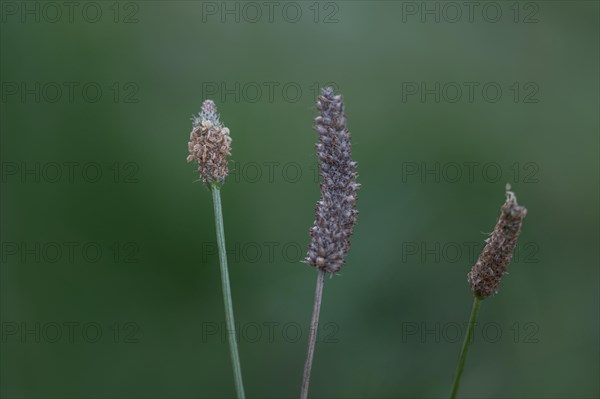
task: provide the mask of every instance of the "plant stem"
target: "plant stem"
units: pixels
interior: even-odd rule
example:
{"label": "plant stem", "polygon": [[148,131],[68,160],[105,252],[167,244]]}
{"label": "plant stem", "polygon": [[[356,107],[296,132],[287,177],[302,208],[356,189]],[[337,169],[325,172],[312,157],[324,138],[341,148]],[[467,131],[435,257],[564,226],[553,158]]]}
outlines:
{"label": "plant stem", "polygon": [[464,340],[460,356],[458,363],[450,397],[451,399],[455,399],[459,388],[461,378],[466,360],[468,352],[472,339],[474,328],[476,322],[479,309],[481,303],[481,299],[475,295],[468,326],[467,333]]}
{"label": "plant stem", "polygon": [[313,359],[316,343],[318,327],[324,282],[325,271],[321,269],[318,269],[313,310],[309,335],[307,354],[304,370],[302,387],[301,390],[301,399],[307,399],[311,373]]}
{"label": "plant stem", "polygon": [[227,262],[223,219],[219,186],[212,184],[211,189],[213,200],[215,219],[221,273],[223,294],[226,318],[227,332],[231,354],[231,358],[234,374],[237,397],[241,399],[245,398],[245,394],[243,385],[240,361],[238,352],[235,326]]}

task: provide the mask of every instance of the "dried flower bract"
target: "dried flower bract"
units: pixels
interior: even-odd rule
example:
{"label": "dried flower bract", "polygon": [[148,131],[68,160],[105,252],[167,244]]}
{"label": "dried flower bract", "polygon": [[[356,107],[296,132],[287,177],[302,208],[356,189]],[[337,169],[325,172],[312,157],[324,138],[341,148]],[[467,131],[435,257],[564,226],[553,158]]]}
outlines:
{"label": "dried flower bract", "polygon": [[482,299],[496,294],[501,280],[509,265],[520,233],[523,220],[527,213],[526,208],[518,205],[514,192],[508,191],[511,187],[507,187],[506,200],[501,209],[501,213],[498,221],[493,231],[490,236],[486,241],[486,245],[481,254],[477,262],[467,276],[473,292],[476,296]]}
{"label": "dried flower bract", "polygon": [[318,99],[317,106],[320,114],[315,120],[315,129],[319,135],[319,142],[315,145],[319,162],[321,181],[321,197],[316,205],[314,226],[310,229],[311,241],[308,247],[308,252],[305,262],[333,274],[338,272],[345,261],[344,259],[350,248],[350,237],[353,231],[353,226],[357,223],[356,192],[360,186],[356,181],[357,175],[356,171],[357,163],[351,160],[351,150],[350,133],[346,127],[343,99],[341,95],[335,95],[332,88],[323,88]]}
{"label": "dried flower bract", "polygon": [[216,184],[221,185],[228,173],[228,158],[231,154],[231,139],[229,129],[223,126],[219,119],[216,107],[212,100],[206,100],[202,105],[200,115],[192,117],[193,124],[188,145],[189,154],[186,161],[196,160],[199,166],[198,171],[203,182],[207,184]]}

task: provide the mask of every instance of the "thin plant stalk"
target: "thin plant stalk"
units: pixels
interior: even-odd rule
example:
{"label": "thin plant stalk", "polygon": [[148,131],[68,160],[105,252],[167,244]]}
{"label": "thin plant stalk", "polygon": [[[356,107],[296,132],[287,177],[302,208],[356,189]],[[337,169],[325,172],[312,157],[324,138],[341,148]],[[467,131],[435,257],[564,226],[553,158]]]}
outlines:
{"label": "thin plant stalk", "polygon": [[474,327],[476,323],[477,318],[481,302],[480,298],[474,295],[474,300],[468,325],[467,333],[464,340],[460,356],[458,362],[457,366],[454,380],[450,397],[451,399],[455,399],[459,389],[460,383],[466,360],[473,335]]}
{"label": "thin plant stalk", "polygon": [[324,277],[326,272],[322,269],[318,269],[313,310],[309,335],[307,354],[304,370],[302,387],[301,390],[301,399],[307,399],[308,395],[312,365],[318,332],[318,328],[324,281]]}
{"label": "thin plant stalk", "polygon": [[211,189],[213,200],[215,220],[222,284],[224,304],[225,308],[227,331],[231,355],[231,360],[234,373],[235,386],[237,397],[241,399],[245,398],[245,394],[243,384],[240,360],[238,351],[231,292],[229,278],[226,253],[224,228],[220,192],[219,185],[212,184]]}

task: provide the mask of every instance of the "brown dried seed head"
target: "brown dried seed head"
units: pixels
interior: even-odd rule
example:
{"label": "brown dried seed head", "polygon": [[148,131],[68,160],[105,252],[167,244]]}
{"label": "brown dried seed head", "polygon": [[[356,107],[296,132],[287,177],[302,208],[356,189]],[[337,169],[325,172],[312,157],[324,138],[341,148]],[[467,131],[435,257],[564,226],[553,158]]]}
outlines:
{"label": "brown dried seed head", "polygon": [[496,294],[501,280],[509,265],[520,233],[523,220],[527,213],[527,209],[523,206],[519,206],[515,195],[507,186],[506,201],[501,208],[501,213],[498,221],[493,231],[486,241],[486,245],[480,255],[479,259],[468,274],[468,281],[471,285],[471,289],[476,296],[482,299]]}
{"label": "brown dried seed head", "polygon": [[228,173],[228,158],[231,154],[231,139],[229,129],[223,126],[219,119],[216,107],[212,100],[206,100],[202,105],[201,111],[198,116],[193,116],[193,124],[188,145],[189,154],[186,161],[196,160],[199,166],[198,171],[203,182],[207,184],[222,184]]}
{"label": "brown dried seed head", "polygon": [[319,141],[316,145],[317,155],[319,159],[321,182],[321,197],[315,208],[315,220],[310,232],[311,240],[305,262],[311,265],[332,273],[338,272],[345,262],[345,257],[350,248],[350,237],[357,221],[356,198],[356,192],[360,186],[356,181],[357,175],[356,171],[357,163],[351,160],[351,150],[350,133],[347,129],[342,95],[335,95],[332,88],[323,88],[318,99],[317,107],[321,114],[315,119],[315,129],[319,135]]}

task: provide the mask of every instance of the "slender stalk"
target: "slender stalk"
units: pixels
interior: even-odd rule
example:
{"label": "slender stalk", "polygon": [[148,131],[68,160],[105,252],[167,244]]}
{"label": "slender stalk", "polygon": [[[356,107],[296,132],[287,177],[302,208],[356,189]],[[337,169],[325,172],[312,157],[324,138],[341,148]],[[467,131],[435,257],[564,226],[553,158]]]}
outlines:
{"label": "slender stalk", "polygon": [[476,322],[479,309],[481,303],[481,299],[474,295],[474,300],[468,325],[467,333],[464,340],[460,356],[458,363],[450,397],[451,399],[455,399],[459,388],[461,378],[466,360],[468,352],[472,339],[474,328]]}
{"label": "slender stalk", "polygon": [[324,281],[325,271],[322,269],[318,269],[312,317],[308,343],[307,355],[305,364],[301,394],[301,399],[307,399],[311,373],[313,359],[316,343],[318,328]]}
{"label": "slender stalk", "polygon": [[222,281],[222,285],[228,335],[232,363],[234,374],[237,397],[241,399],[245,398],[239,355],[237,345],[237,340],[235,326],[231,293],[228,270],[226,253],[224,229],[219,185],[213,184],[211,188],[213,199],[218,248]]}

